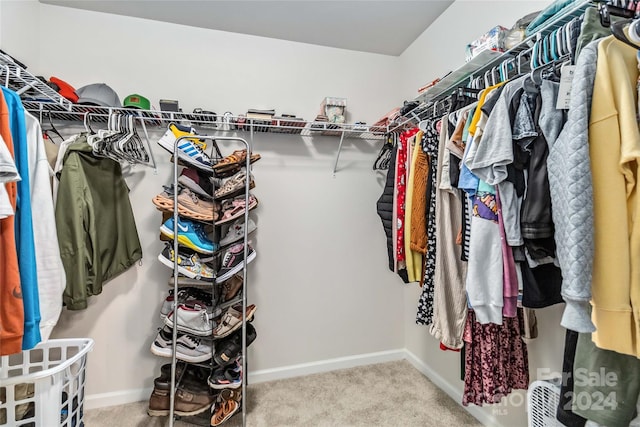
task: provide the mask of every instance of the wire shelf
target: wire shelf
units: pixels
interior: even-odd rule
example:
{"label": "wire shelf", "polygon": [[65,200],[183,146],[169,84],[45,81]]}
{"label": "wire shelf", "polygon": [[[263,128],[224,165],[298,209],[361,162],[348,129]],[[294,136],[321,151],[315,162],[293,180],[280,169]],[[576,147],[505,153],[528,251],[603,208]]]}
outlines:
{"label": "wire shelf", "polygon": [[336,124],[327,122],[307,121],[299,119],[275,117],[267,120],[251,119],[241,116],[229,116],[229,124],[208,113],[189,113],[109,107],[92,106],[76,104],[62,105],[56,102],[44,102],[40,100],[23,99],[23,104],[27,110],[41,117],[48,115],[54,120],[83,122],[86,118],[91,123],[106,123],[111,114],[133,115],[145,121],[146,126],[164,126],[171,122],[188,122],[193,125],[200,126],[224,132],[251,131],[265,133],[294,134],[305,136],[321,135],[326,136],[340,136],[344,133],[344,138],[383,139],[387,129],[382,127],[374,128],[370,126],[359,124]]}
{"label": "wire shelf", "polygon": [[404,116],[400,116],[395,122],[390,124],[388,131],[392,132],[418,122],[421,113],[430,108],[435,101],[442,99],[451,94],[457,89],[466,87],[468,83],[476,77],[481,76],[490,71],[505,61],[516,58],[530,50],[537,39],[548,35],[555,30],[583,15],[587,8],[593,3],[589,0],[585,0],[577,3],[565,13],[552,18],[546,23],[534,34],[524,39],[516,46],[505,52],[484,51],[470,61],[444,77],[438,82],[414,99],[419,102],[418,106]]}

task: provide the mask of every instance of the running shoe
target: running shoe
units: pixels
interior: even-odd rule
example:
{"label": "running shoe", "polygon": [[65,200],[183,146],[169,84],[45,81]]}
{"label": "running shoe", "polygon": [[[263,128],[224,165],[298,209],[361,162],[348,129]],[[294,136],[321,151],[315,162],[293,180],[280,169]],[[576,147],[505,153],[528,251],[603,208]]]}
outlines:
{"label": "running shoe", "polygon": [[[177,226],[178,228],[178,243],[195,251],[204,254],[211,254],[218,249],[218,245],[209,239],[202,224],[187,219],[179,218]],[[170,239],[174,239],[174,220],[171,216],[160,228],[161,233]]]}
{"label": "running shoe", "polygon": [[[214,277],[214,271],[208,266],[202,262],[197,254],[190,255],[179,253],[177,258],[178,262],[178,272],[183,275],[190,278],[206,281],[213,281]],[[164,249],[158,257],[159,261],[168,267],[172,269],[174,268],[174,251],[171,243],[167,242]]]}

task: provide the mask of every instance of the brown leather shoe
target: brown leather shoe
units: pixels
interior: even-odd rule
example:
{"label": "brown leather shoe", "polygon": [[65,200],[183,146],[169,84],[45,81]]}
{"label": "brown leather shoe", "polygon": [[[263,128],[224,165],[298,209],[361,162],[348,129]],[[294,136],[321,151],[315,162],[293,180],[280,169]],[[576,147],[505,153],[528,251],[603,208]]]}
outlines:
{"label": "brown leather shoe", "polygon": [[234,298],[239,292],[243,285],[243,277],[236,274],[229,279],[223,283],[223,287],[222,302],[226,302]]}
{"label": "brown leather shoe", "polygon": [[208,392],[194,392],[181,388],[176,391],[174,407],[176,414],[182,416],[190,416],[199,414],[209,410],[215,400],[216,396],[212,395]]}
{"label": "brown leather shoe", "polygon": [[149,404],[147,412],[149,416],[165,416],[169,415],[170,403],[170,397],[169,390],[161,391],[154,389],[151,395],[149,400]]}

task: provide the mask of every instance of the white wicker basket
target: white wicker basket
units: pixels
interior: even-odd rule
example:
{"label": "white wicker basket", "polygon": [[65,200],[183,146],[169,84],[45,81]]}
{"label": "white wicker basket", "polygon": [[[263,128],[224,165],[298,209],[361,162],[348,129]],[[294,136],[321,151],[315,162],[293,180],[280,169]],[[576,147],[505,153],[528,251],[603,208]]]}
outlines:
{"label": "white wicker basket", "polygon": [[31,427],[84,427],[83,416],[84,390],[86,378],[85,372],[87,355],[94,345],[93,340],[86,338],[80,339],[60,339],[38,344],[34,349],[8,356],[0,356],[0,426]]}

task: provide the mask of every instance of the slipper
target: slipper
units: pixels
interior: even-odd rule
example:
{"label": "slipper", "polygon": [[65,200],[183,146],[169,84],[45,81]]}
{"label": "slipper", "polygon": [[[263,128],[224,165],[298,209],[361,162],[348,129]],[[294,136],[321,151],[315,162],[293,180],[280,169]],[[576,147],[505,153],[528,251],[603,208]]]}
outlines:
{"label": "slipper", "polygon": [[[215,225],[223,224],[234,220],[244,215],[245,209],[245,200],[243,196],[241,199],[239,198],[228,200],[223,204],[223,212],[221,217],[215,223]],[[258,206],[258,200],[253,195],[249,195],[249,205],[248,210],[252,210]]]}
{"label": "slipper", "polygon": [[[222,172],[230,168],[230,167],[243,166],[246,162],[247,149],[233,151],[232,155],[229,155],[222,159],[213,166],[213,170]],[[257,161],[261,158],[260,154],[252,154],[250,159],[250,163],[252,164]]]}

